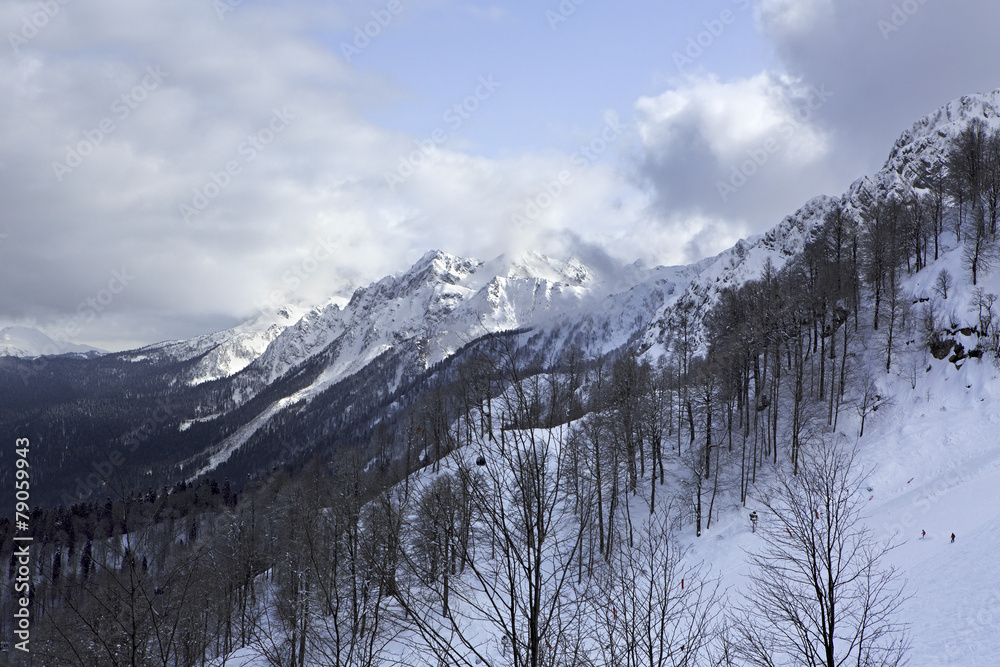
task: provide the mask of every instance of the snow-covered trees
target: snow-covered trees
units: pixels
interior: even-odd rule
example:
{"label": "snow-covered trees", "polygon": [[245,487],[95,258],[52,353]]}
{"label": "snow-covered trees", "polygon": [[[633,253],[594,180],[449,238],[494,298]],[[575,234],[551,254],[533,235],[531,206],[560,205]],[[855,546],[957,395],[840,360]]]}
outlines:
{"label": "snow-covered trees", "polygon": [[707,665],[712,643],[718,638],[718,617],[721,611],[719,583],[706,566],[687,562],[685,552],[677,545],[673,528],[678,516],[668,508],[647,518],[638,529],[633,546],[616,549],[608,564],[602,568],[594,606],[597,623],[598,664],[607,666],[650,667],[672,667],[676,665]]}
{"label": "snow-covered trees", "polygon": [[852,452],[845,452],[827,444],[806,452],[799,475],[779,474],[769,493],[761,500],[765,510],[758,533],[765,544],[751,556],[752,569],[747,601],[734,616],[735,650],[743,664],[764,667],[789,664],[837,667],[847,664],[892,667],[903,664],[908,644],[906,629],[896,617],[904,598],[899,573],[884,560],[892,546],[876,543],[870,530],[865,527],[860,487],[863,477]]}
{"label": "snow-covered trees", "polygon": [[989,128],[984,120],[976,118],[960,133],[946,155],[947,183],[952,200],[959,208],[958,229],[964,230],[963,266],[970,272],[973,285],[977,285],[980,274],[992,270],[1000,259],[1000,252],[996,244],[997,222],[1000,217],[1000,133]]}

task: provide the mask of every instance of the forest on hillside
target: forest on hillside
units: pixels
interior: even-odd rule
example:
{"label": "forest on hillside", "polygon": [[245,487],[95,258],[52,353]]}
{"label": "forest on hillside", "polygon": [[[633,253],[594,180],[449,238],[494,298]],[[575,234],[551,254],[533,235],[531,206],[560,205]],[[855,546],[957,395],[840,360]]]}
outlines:
{"label": "forest on hillside", "polygon": [[[899,577],[882,559],[888,548],[865,528],[857,492],[865,480],[852,448],[835,435],[849,414],[860,436],[886,402],[876,379],[891,371],[918,382],[927,352],[941,363],[996,363],[1000,346],[996,296],[980,286],[1000,260],[1000,133],[972,121],[938,162],[911,164],[895,188],[866,181],[831,206],[802,252],[779,270],[766,265],[760,278],[726,289],[707,314],[693,300],[676,307],[668,353],[657,359],[632,346],[601,358],[587,358],[575,347],[547,352],[521,345],[530,332],[494,333],[466,349],[413,390],[396,419],[372,426],[366,448],[322,452],[307,462],[246,484],[206,478],[155,490],[109,476],[110,497],[33,511],[29,570],[32,654],[8,653],[12,664],[58,666],[129,665],[206,666],[242,650],[275,667],[407,665],[510,665],[514,667],[733,665],[903,665],[908,641],[896,612],[905,595]],[[688,560],[676,537],[709,531],[720,507],[744,505],[752,498],[770,510],[757,526],[765,546],[751,557],[753,575],[744,601],[730,605],[710,566]],[[1,562],[9,564],[0,600],[0,637],[14,637],[14,601],[25,595],[10,520],[0,520]],[[961,253],[962,274],[939,270],[925,280],[933,290],[916,298],[903,287],[909,277],[927,273],[948,252]],[[967,319],[955,322],[946,307],[958,284],[968,282],[974,296]]]}

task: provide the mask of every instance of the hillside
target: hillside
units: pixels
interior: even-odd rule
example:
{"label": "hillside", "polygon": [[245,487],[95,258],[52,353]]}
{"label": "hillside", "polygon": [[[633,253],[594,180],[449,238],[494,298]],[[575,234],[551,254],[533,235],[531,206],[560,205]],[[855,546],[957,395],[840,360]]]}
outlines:
{"label": "hillside", "polygon": [[[554,666],[641,664],[658,652],[660,665],[819,664],[817,647],[855,664],[918,665],[988,665],[1000,649],[994,630],[1000,604],[991,567],[999,520],[1000,447],[995,434],[1000,397],[1000,95],[964,97],[917,123],[897,141],[882,171],[858,180],[841,197],[817,196],[766,233],[687,267],[594,267],[533,253],[484,261],[431,250],[408,269],[356,290],[349,301],[275,309],[227,331],[116,354],[0,358],[1,425],[32,433],[33,497],[45,501],[33,512],[40,598],[50,604],[47,656],[73,651],[97,663],[120,650],[169,663],[176,640],[158,641],[165,623],[174,624],[187,652],[226,664],[361,664]],[[99,616],[112,607],[133,610],[130,624],[97,634],[80,609]],[[0,483],[14,484],[14,465],[0,468]],[[10,523],[2,524],[4,549],[12,549]]]}

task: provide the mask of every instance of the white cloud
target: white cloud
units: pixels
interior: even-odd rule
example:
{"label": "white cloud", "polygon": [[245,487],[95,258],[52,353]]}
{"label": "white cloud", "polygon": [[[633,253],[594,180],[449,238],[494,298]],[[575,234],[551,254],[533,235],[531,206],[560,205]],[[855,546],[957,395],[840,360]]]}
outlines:
{"label": "white cloud", "polygon": [[767,35],[778,36],[801,35],[813,30],[817,25],[829,18],[833,10],[834,0],[761,0],[756,11],[757,20]]}
{"label": "white cloud", "polygon": [[712,156],[721,164],[727,166],[744,158],[747,151],[757,149],[770,139],[787,138],[779,160],[796,165],[804,165],[823,158],[830,149],[830,138],[812,120],[823,103],[815,92],[791,78],[768,72],[763,72],[751,78],[721,83],[715,76],[689,77],[678,87],[653,98],[645,97],[636,102],[638,130],[646,150],[656,153],[669,153],[694,135],[707,146]]}
{"label": "white cloud", "polygon": [[830,177],[827,162],[835,144],[824,123],[824,109],[835,93],[822,87],[808,87],[798,79],[771,72],[764,72],[748,78],[724,81],[715,76],[689,76],[659,96],[642,98],[635,104],[637,133],[641,142],[636,165],[637,179],[651,187],[655,196],[651,215],[688,262],[725,249],[741,236],[765,231],[812,197],[829,189]]}
{"label": "white cloud", "polygon": [[[384,178],[424,137],[386,130],[369,121],[399,103],[401,93],[387,78],[349,64],[341,55],[339,42],[386,4],[377,0],[334,4],[313,0],[241,4],[220,19],[205,0],[90,0],[61,5],[60,14],[0,62],[0,194],[5,207],[0,250],[0,284],[27,286],[0,293],[0,320],[58,323],[107,283],[110,271],[126,268],[137,276],[98,319],[86,323],[78,340],[110,344],[105,333],[111,323],[128,342],[193,335],[252,312],[256,301],[277,289],[319,300],[404,267],[432,247],[479,257],[527,248],[559,254],[601,244],[620,259],[670,263],[690,261],[723,249],[741,235],[764,231],[817,193],[838,194],[855,178],[877,167],[901,129],[956,96],[995,88],[1000,45],[992,36],[1000,6],[986,3],[925,3],[886,41],[877,21],[891,17],[894,0],[836,3],[831,0],[762,0],[757,23],[780,59],[773,70],[742,78],[692,77],[635,103],[635,121],[597,159],[580,164],[564,153],[543,152],[483,159],[458,130],[393,192]],[[508,9],[456,0],[408,4],[368,49],[417,23],[426,7],[478,10],[478,22],[514,23]],[[184,224],[178,210],[235,159],[241,169],[191,224]],[[51,168],[106,120],[115,126],[60,183]],[[338,251],[292,291],[283,277],[320,243],[332,238]],[[252,161],[240,150],[249,136],[265,129],[276,107],[296,116]],[[121,119],[113,105],[143,80],[147,67],[158,66],[170,75]],[[14,31],[38,6],[34,0],[13,0],[0,6],[0,24]],[[768,159],[725,201],[717,188],[763,149]],[[634,156],[634,179],[627,182],[613,166],[619,151]],[[596,119],[579,141],[596,141],[609,119]],[[526,225],[511,222],[533,201],[538,209]],[[573,177],[561,189],[553,185],[565,170]],[[816,90],[833,96],[819,107]]]}
{"label": "white cloud", "polygon": [[[245,2],[220,19],[203,0],[172,2],[97,0],[69,4],[14,57],[0,59],[0,82],[10,94],[0,97],[0,186],[9,236],[0,247],[0,283],[30,286],[0,294],[0,321],[29,323],[56,331],[73,316],[79,304],[101,290],[112,270],[127,268],[136,278],[98,316],[79,323],[76,339],[113,347],[201,333],[253,313],[256,304],[275,295],[319,301],[401,269],[432,247],[485,258],[507,250],[534,249],[558,253],[561,231],[572,229],[588,239],[598,232],[626,229],[643,196],[600,161],[574,173],[574,179],[528,227],[515,230],[510,218],[529,198],[538,196],[568,166],[565,155],[526,155],[494,160],[468,155],[458,131],[393,193],[384,177],[415,149],[415,137],[381,129],[363,115],[394,97],[395,91],[376,75],[366,75],[346,63],[338,47],[315,37],[318,31],[351,30],[355,19],[324,9],[327,3],[299,0],[276,9]],[[296,281],[288,277],[321,244],[333,244],[334,254]],[[53,162],[66,163],[68,152],[87,153],[65,173],[55,174]],[[164,81],[142,88],[148,67],[163,69]],[[492,7],[482,18],[499,19],[503,14]],[[106,334],[113,322],[118,344]],[[291,117],[273,126],[276,113]],[[183,219],[182,205],[197,211]]]}

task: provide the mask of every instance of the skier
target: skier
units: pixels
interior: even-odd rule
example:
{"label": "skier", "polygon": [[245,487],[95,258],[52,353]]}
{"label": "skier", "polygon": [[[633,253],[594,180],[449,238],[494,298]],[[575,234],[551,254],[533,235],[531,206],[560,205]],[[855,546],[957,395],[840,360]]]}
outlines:
{"label": "skier", "polygon": [[922,530],[921,540],[922,539],[924,539],[926,535],[926,531],[924,530]]}
{"label": "skier", "polygon": [[955,541],[956,536],[953,532],[951,535],[951,543],[954,543]]}
{"label": "skier", "polygon": [[756,511],[752,511],[749,516],[751,522],[752,528],[752,532],[755,533],[755,529],[758,521],[758,516]]}

